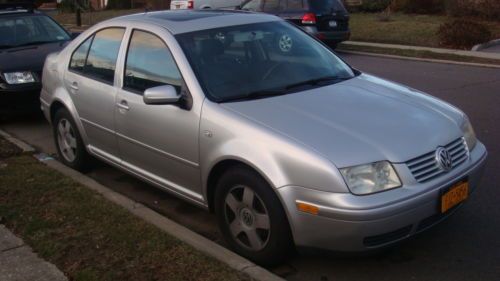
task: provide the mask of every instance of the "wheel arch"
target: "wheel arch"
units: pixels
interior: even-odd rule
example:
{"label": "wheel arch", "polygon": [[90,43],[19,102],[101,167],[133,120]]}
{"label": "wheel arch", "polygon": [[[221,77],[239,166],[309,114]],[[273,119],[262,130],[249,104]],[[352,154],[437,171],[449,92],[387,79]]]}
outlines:
{"label": "wheel arch", "polygon": [[67,111],[67,107],[59,100],[55,100],[50,106],[50,110],[49,111],[50,113],[49,118],[50,116],[50,121],[53,123],[55,115],[60,109],[66,109]]}
{"label": "wheel arch", "polygon": [[265,175],[265,174],[252,164],[245,161],[233,158],[228,158],[220,161],[215,164],[210,171],[207,180],[206,187],[206,191],[207,201],[209,212],[214,213],[215,209],[215,198],[216,188],[217,182],[220,178],[226,171],[230,169],[238,166],[243,167],[252,171],[258,174],[269,185],[269,189],[275,194],[284,213],[287,225],[290,232],[291,241],[295,241],[295,230],[293,222],[289,212],[291,211],[286,209],[286,205],[281,196],[272,183]]}
{"label": "wheel arch", "polygon": [[52,124],[57,111],[61,109],[65,109],[69,112],[73,119],[75,123],[85,145],[88,144],[88,138],[78,114],[78,113],[71,99],[68,94],[63,91],[56,91],[51,102],[49,106],[49,120]]}
{"label": "wheel arch", "polygon": [[227,158],[219,161],[211,168],[206,181],[206,191],[207,201],[210,212],[214,212],[214,201],[216,186],[218,181],[223,174],[228,170],[235,167],[240,166],[244,167],[255,172],[263,178],[268,184],[279,199],[284,209],[284,206],[279,195],[275,190],[273,184],[266,175],[255,166],[248,162],[240,159],[234,158]]}

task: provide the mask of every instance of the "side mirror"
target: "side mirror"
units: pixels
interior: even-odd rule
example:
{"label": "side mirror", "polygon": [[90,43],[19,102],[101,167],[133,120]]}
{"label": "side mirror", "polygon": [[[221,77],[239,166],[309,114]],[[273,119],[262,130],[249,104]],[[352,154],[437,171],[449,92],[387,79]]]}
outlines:
{"label": "side mirror", "polygon": [[75,39],[82,33],[78,32],[72,32],[70,35],[71,39]]}
{"label": "side mirror", "polygon": [[171,104],[175,104],[179,102],[181,97],[178,93],[175,87],[171,85],[163,85],[147,89],[144,93],[143,100],[145,104],[154,105]]}

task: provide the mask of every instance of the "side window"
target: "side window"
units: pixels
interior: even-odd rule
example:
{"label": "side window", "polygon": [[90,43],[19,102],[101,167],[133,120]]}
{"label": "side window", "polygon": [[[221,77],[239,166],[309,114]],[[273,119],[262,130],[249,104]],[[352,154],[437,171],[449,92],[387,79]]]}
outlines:
{"label": "side window", "polygon": [[[264,2],[263,9],[264,12],[276,12],[280,9],[280,0],[268,0]],[[285,1],[286,0],[281,0],[281,1]]]}
{"label": "side window", "polygon": [[305,8],[304,1],[305,0],[286,0],[287,2],[287,9],[292,10],[303,10]]}
{"label": "side window", "polygon": [[89,48],[92,41],[93,36],[91,36],[78,47],[74,52],[71,58],[69,69],[78,72],[83,72]]}
{"label": "side window", "polygon": [[84,68],[84,73],[88,75],[109,83],[113,83],[117,59],[119,50],[125,30],[122,28],[109,28],[100,31],[95,34]]}
{"label": "side window", "polygon": [[243,5],[242,9],[244,10],[253,11],[257,11],[257,12],[262,10],[262,4],[264,0],[252,0]]}
{"label": "side window", "polygon": [[125,69],[124,88],[143,93],[146,89],[163,85],[172,85],[180,89],[182,82],[181,75],[173,58],[168,48],[160,38],[148,32],[134,30],[132,34],[127,54]]}

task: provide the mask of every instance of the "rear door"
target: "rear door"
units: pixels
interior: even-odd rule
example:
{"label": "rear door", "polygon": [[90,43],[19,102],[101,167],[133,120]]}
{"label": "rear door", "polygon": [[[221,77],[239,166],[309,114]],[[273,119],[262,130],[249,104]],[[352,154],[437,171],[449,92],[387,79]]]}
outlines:
{"label": "rear door", "polygon": [[[302,18],[307,12],[308,7],[307,2],[307,0],[281,0],[281,6],[282,8],[280,12],[279,16],[297,25],[302,25]],[[316,0],[319,1],[321,0]]]}
{"label": "rear door", "polygon": [[65,86],[70,93],[85,131],[88,137],[89,144],[91,145],[95,152],[107,158],[112,158],[119,155],[118,148],[115,137],[114,116],[115,100],[117,91],[114,85],[116,64],[122,41],[125,32],[125,28],[112,27],[100,30],[88,38],[76,49],[72,55],[69,67],[65,75]]}
{"label": "rear door", "polygon": [[279,16],[280,13],[285,4],[285,1],[287,0],[264,0],[263,3],[262,8],[263,12]]}

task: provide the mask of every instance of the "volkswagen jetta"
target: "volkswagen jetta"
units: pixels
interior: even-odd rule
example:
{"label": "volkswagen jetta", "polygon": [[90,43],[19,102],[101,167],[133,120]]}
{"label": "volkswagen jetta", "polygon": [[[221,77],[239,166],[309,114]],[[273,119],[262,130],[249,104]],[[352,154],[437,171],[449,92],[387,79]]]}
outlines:
{"label": "volkswagen jetta", "polygon": [[[467,117],[463,112],[447,103],[408,87],[365,74],[349,66],[324,45],[302,30],[275,16],[233,11],[178,11],[136,14],[105,21],[89,29],[60,53],[49,56],[44,67],[41,102],[47,119],[51,122],[61,161],[76,169],[87,169],[90,156],[98,158],[188,201],[214,212],[228,245],[238,253],[259,263],[271,264],[281,262],[294,246],[353,252],[365,251],[391,245],[428,228],[455,211],[477,186],[487,153],[484,145],[478,141]],[[276,39],[284,34],[289,38],[285,52]]]}

